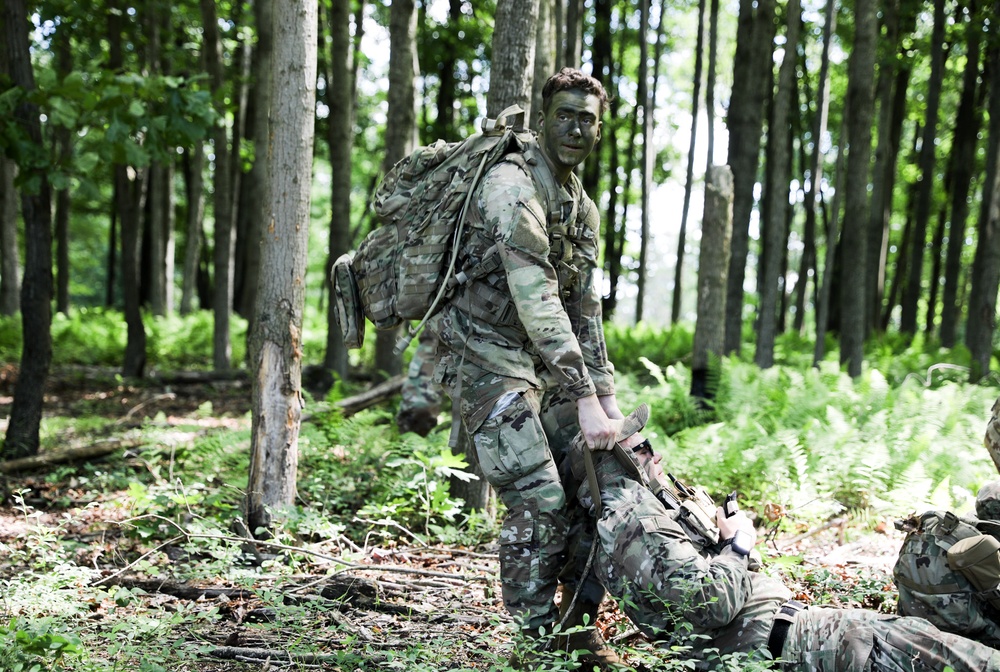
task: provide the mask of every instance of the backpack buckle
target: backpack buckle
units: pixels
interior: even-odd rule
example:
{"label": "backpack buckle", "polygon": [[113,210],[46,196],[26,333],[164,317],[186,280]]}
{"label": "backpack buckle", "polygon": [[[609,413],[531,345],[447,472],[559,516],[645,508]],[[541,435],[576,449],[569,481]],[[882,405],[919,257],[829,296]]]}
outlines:
{"label": "backpack buckle", "polygon": [[949,511],[944,514],[943,519],[940,525],[941,530],[946,534],[950,535],[956,528],[959,522],[958,517],[953,512]]}

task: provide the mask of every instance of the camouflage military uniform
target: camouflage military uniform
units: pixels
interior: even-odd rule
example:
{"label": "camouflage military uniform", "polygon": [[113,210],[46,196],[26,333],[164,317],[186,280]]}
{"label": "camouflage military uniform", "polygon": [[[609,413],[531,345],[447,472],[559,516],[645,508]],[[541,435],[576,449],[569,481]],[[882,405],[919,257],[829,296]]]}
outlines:
{"label": "camouflage military uniform", "polygon": [[437,424],[442,408],[444,393],[439,382],[435,382],[436,353],[438,340],[436,330],[437,319],[432,319],[420,334],[417,347],[414,351],[401,388],[401,398],[396,420],[400,432],[413,431],[425,437]]}
{"label": "camouflage military uniform", "polygon": [[[599,299],[592,280],[597,261],[598,213],[574,175],[560,190],[563,236],[552,244],[546,222],[546,205],[525,165],[502,160],[484,176],[459,259],[465,266],[489,259],[495,270],[469,283],[442,309],[438,377],[459,402],[463,422],[473,439],[484,474],[506,505],[507,514],[499,540],[503,597],[508,610],[530,628],[549,627],[557,619],[553,598],[567,557],[568,533],[583,518],[574,501],[568,506],[560,471],[568,441],[579,430],[575,400],[590,395],[614,395],[613,366],[607,361]],[[581,590],[585,598],[599,604],[604,589],[594,580]],[[587,545],[570,542],[577,568],[585,563]],[[577,578],[571,570],[562,579],[573,585]]]}
{"label": "camouflage military uniform", "polygon": [[[597,574],[634,623],[648,635],[671,645],[690,646],[693,654],[708,659],[738,652],[763,660],[773,658],[768,644],[776,615],[792,594],[779,580],[749,570],[747,558],[727,546],[697,546],[686,531],[684,521],[664,506],[646,487],[629,476],[612,454],[594,453],[602,500],[602,515],[598,525],[599,545],[595,560]],[[803,610],[789,609],[791,622],[781,648],[775,652],[787,670],[847,671],[878,670],[943,670],[947,666],[956,671],[1000,670],[1000,652],[968,639],[940,631],[924,619],[880,614],[865,610],[810,607]],[[572,451],[574,472],[582,475],[582,442],[576,442]],[[577,494],[584,506],[591,505],[590,489],[583,483]]]}

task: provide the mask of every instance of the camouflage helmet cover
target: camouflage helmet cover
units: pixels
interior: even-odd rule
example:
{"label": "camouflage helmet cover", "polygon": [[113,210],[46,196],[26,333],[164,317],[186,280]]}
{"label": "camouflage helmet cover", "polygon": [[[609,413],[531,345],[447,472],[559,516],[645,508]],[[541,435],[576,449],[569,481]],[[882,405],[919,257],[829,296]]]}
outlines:
{"label": "camouflage helmet cover", "polygon": [[978,492],[976,503],[976,516],[982,520],[995,520],[1000,521],[1000,480],[994,480],[984,485]]}

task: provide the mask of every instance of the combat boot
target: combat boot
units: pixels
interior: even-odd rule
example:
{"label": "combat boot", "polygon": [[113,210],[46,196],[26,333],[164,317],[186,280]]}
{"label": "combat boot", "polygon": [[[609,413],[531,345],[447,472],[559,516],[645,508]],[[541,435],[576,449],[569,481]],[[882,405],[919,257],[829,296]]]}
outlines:
{"label": "combat boot", "polygon": [[586,628],[558,638],[559,649],[569,652],[576,651],[586,651],[587,653],[580,655],[579,660],[583,665],[585,670],[591,670],[595,665],[602,670],[609,670],[611,665],[620,664],[620,658],[606,642],[598,628],[596,627],[599,605],[579,599],[572,605],[574,593],[567,585],[561,586],[560,619],[563,629],[573,628],[577,626],[584,626],[584,616],[587,616]]}

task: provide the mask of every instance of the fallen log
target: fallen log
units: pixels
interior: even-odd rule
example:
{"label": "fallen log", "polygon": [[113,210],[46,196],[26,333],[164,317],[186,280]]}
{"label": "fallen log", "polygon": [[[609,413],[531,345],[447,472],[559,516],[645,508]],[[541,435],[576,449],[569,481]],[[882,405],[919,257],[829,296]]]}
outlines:
{"label": "fallen log", "polygon": [[341,399],[335,402],[335,406],[340,409],[344,417],[348,417],[377,404],[387,400],[399,393],[402,387],[404,376],[398,375],[374,386],[365,392],[349,397]]}
{"label": "fallen log", "polygon": [[57,464],[92,459],[110,454],[122,449],[134,448],[142,444],[138,440],[126,441],[118,439],[112,439],[88,445],[46,452],[31,456],[9,460],[0,463],[0,473],[6,474],[21,471],[35,470]]}

